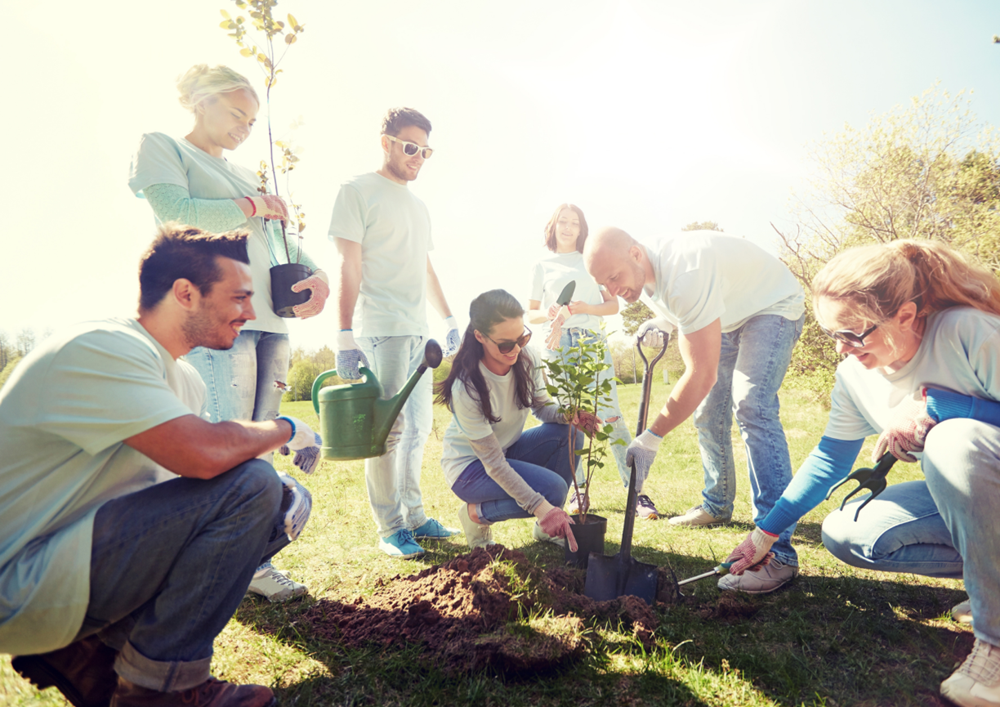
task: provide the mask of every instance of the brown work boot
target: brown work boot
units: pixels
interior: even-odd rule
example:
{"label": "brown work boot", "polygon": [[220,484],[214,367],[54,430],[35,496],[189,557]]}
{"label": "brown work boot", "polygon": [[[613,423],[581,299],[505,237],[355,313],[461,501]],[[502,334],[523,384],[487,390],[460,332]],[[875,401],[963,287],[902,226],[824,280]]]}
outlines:
{"label": "brown work boot", "polygon": [[38,688],[56,687],[74,707],[108,707],[117,685],[117,675],[112,668],[117,652],[104,644],[95,636],[89,636],[64,648],[44,654],[16,656],[11,661],[13,669]]}
{"label": "brown work boot", "polygon": [[237,685],[213,678],[191,689],[173,692],[162,692],[141,687],[120,677],[118,686],[111,701],[111,707],[170,707],[184,705],[192,705],[196,707],[270,707],[277,703],[270,688],[257,685]]}

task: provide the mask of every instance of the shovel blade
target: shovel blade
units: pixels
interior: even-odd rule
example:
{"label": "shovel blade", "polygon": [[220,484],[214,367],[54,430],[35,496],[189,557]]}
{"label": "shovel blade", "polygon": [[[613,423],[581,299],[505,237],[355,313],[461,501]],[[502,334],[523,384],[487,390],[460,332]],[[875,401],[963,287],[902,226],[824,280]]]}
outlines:
{"label": "shovel blade", "polygon": [[658,567],[632,559],[623,567],[619,555],[607,556],[591,553],[589,557],[584,593],[587,597],[599,601],[613,600],[620,596],[632,595],[638,597],[651,606],[655,601],[658,585]]}

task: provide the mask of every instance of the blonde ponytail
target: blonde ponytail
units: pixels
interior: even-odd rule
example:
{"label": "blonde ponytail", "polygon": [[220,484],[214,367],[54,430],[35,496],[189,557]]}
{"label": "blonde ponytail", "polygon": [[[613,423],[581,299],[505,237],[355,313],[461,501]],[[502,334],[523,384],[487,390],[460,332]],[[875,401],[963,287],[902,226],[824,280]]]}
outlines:
{"label": "blonde ponytail", "polygon": [[916,302],[918,318],[955,306],[967,306],[1000,316],[1000,284],[992,273],[963,253],[937,241],[906,239],[893,241],[887,244],[865,246],[848,249],[835,256],[814,278],[812,289],[814,305],[821,297],[848,303],[856,316],[858,325],[871,325],[892,318],[903,304],[910,301]]}

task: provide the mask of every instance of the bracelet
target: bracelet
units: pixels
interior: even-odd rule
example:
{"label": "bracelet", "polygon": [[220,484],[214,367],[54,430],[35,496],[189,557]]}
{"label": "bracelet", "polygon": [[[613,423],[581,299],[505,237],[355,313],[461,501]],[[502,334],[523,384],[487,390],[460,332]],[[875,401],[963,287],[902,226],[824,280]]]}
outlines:
{"label": "bracelet", "polygon": [[290,417],[284,416],[278,416],[275,420],[280,419],[287,421],[291,425],[292,429],[292,433],[288,441],[290,442],[295,436],[297,432],[296,424]]}
{"label": "bracelet", "polygon": [[246,198],[249,202],[253,210],[252,211],[249,218],[251,218],[255,216],[256,212],[256,207],[253,198],[249,197],[243,197]]}

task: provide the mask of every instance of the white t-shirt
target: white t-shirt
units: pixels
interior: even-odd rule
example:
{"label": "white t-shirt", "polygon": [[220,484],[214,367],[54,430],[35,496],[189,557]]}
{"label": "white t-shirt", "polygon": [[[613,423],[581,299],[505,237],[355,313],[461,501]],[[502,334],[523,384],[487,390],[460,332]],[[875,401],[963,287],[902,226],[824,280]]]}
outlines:
{"label": "white t-shirt", "polygon": [[899,370],[888,375],[882,368],[867,370],[854,356],[848,356],[837,368],[829,421],[824,434],[834,439],[855,440],[883,432],[897,406],[909,399],[917,399],[923,386],[936,387],[987,400],[1000,401],[1000,317],[968,307],[954,307],[928,316],[926,328],[916,355]]}
{"label": "white t-shirt", "polygon": [[365,337],[388,336],[427,336],[426,308],[427,254],[433,249],[429,213],[423,202],[412,194],[407,185],[397,183],[376,173],[369,173],[354,178],[342,185],[335,201],[329,233],[331,240],[339,238],[362,244],[362,278],[353,323],[356,335]]}
{"label": "white t-shirt", "polygon": [[[541,260],[534,266],[532,287],[530,299],[540,301],[542,310],[547,311],[568,283],[574,280],[576,284],[570,301],[580,300],[588,304],[602,304],[604,300],[598,285],[585,269],[582,254],[575,251],[571,253],[557,253]],[[564,328],[584,328],[595,332],[600,330],[601,319],[598,315],[582,314],[573,314],[563,324]],[[546,339],[551,328],[551,322],[547,321],[543,332]]]}
{"label": "white t-shirt", "polygon": [[[446,431],[443,446],[442,466],[448,485],[452,487],[466,467],[477,458],[468,440],[480,440],[494,434],[504,452],[521,437],[530,409],[518,407],[514,377],[512,370],[502,376],[492,373],[480,361],[479,366],[489,388],[493,416],[500,418],[498,422],[491,424],[482,413],[479,402],[467,391],[464,382],[457,380],[452,385],[452,420]],[[541,364],[535,354],[529,349],[522,349],[530,358],[536,398],[542,401],[542,405],[549,400],[545,387]]]}
{"label": "white t-shirt", "polygon": [[804,293],[797,280],[783,263],[750,241],[713,231],[693,231],[662,239],[646,250],[656,276],[653,288],[647,290],[656,309],[676,325],[683,335],[698,331],[717,319],[721,319],[721,329],[724,334],[738,329],[752,317],[762,315],[778,315],[795,322],[804,312]]}
{"label": "white t-shirt", "polygon": [[[158,184],[168,184],[186,188],[192,198],[207,199],[235,199],[251,196],[259,196],[257,189],[258,181],[254,172],[209,154],[183,139],[176,140],[162,133],[147,133],[142,136],[139,148],[130,165],[129,186],[137,196],[143,197],[142,189]],[[257,318],[244,324],[243,330],[276,333],[288,333],[286,322],[274,312],[272,305],[270,271],[272,265],[285,261],[269,251],[270,240],[264,233],[261,218],[249,218],[240,228],[249,230],[248,248],[254,293],[251,301]],[[268,221],[268,228],[281,228],[277,221]]]}
{"label": "white t-shirt", "polygon": [[206,389],[195,369],[183,361],[177,361],[133,318],[84,323],[44,340],[18,366],[0,393],[0,546],[0,653],[29,654],[51,651],[70,644],[82,624],[89,599],[90,565],[93,522],[98,508],[108,500],[138,491],[175,476],[122,441],[172,419],[204,410]]}

